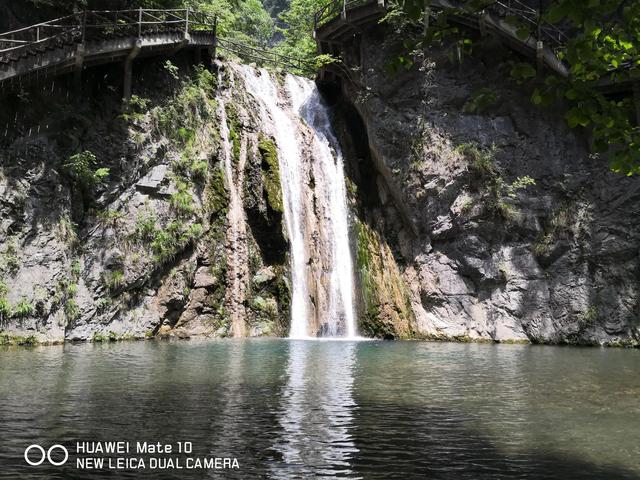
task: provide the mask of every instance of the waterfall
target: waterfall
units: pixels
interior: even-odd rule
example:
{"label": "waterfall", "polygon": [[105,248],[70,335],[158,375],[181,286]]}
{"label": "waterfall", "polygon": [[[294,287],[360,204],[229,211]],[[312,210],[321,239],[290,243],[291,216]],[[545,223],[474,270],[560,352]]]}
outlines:
{"label": "waterfall", "polygon": [[237,66],[237,70],[245,82],[247,91],[258,101],[262,122],[275,139],[277,145],[284,207],[285,223],[291,247],[291,263],[292,293],[290,338],[338,337],[355,338],[356,332],[353,293],[353,265],[348,232],[348,216],[343,158],[338,142],[331,128],[328,109],[312,81],[288,74],[282,86],[265,69],[257,70],[248,66]]}
{"label": "waterfall", "polygon": [[303,338],[308,336],[306,321],[308,317],[308,297],[305,278],[305,241],[303,233],[302,193],[301,184],[302,162],[294,125],[292,119],[277,104],[277,89],[269,74],[262,70],[258,76],[252,67],[242,66],[241,68],[248,90],[261,102],[262,106],[271,117],[270,122],[274,125],[277,143],[286,228],[291,246],[292,297],[291,308],[291,325],[290,336],[296,338]]}
{"label": "waterfall", "polygon": [[344,316],[345,336],[351,338],[356,336],[353,294],[353,265],[348,233],[348,216],[346,187],[343,158],[339,143],[332,130],[328,108],[324,103],[316,85],[309,80],[288,75],[286,83],[291,96],[294,109],[299,112],[314,132],[313,155],[324,175],[331,231],[330,241],[332,257],[331,268],[331,289],[328,336],[338,336],[338,319]]}

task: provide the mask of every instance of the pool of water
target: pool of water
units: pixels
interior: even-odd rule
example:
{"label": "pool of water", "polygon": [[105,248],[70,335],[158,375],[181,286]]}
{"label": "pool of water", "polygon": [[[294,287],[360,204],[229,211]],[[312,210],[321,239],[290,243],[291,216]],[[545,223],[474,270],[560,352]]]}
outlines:
{"label": "pool of water", "polygon": [[[0,478],[264,478],[287,479],[306,478],[553,479],[640,479],[640,350],[532,346],[398,342],[352,342],[265,340],[227,340],[66,345],[31,349],[7,348],[0,350]],[[77,470],[75,444],[87,441],[193,443],[193,456],[233,457],[238,459],[239,470]],[[45,463],[34,467],[25,464],[23,450],[33,442],[46,447],[56,443],[68,446],[70,460],[58,468]]]}

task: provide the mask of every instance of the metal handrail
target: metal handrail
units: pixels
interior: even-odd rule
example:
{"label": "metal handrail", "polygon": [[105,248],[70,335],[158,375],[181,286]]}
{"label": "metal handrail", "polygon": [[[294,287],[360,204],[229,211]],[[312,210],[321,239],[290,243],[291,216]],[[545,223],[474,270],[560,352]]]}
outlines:
{"label": "metal handrail", "polygon": [[133,34],[141,37],[150,26],[164,26],[168,28],[175,29],[177,25],[183,24],[185,33],[194,30],[210,28],[215,31],[216,17],[188,9],[140,9],[123,10],[93,10],[81,12],[50,20],[0,34],[0,61],[10,60],[17,53],[40,48],[55,41],[59,41],[65,38],[67,42],[84,42],[94,33],[113,33],[117,30],[122,30],[133,27],[137,27],[137,31],[131,30]]}
{"label": "metal handrail", "polygon": [[256,47],[234,40],[218,38],[218,47],[236,54],[242,58],[248,58],[252,60],[267,63],[278,66],[288,66],[299,70],[306,73],[311,73],[315,72],[315,66],[304,59],[283,55],[274,51],[266,50]]}
{"label": "metal handrail", "polygon": [[[179,28],[186,33],[208,28],[215,33],[217,22],[217,17],[188,9],[140,9],[123,10],[88,10],[8,32],[0,33],[0,61],[13,58],[16,53],[40,48],[55,41],[65,41],[69,43],[81,43],[105,36],[123,34],[128,32],[133,36],[141,37],[152,28],[154,32],[163,27],[171,32]],[[242,57],[261,62],[294,68],[306,73],[315,72],[314,65],[300,58],[286,56],[270,50],[262,49],[233,40],[217,39],[219,46]]]}
{"label": "metal handrail", "polygon": [[[562,46],[568,41],[568,37],[556,26],[543,21],[538,10],[525,4],[518,0],[497,0],[494,4],[486,7],[485,11],[494,13],[500,17],[512,15],[531,24],[534,28],[533,33],[537,38],[546,40],[557,47]],[[314,31],[341,15],[346,16],[346,12],[356,6],[370,3],[371,0],[331,0],[326,4],[314,13]],[[468,14],[478,17],[485,12],[469,12]],[[432,9],[437,7],[432,4]]]}

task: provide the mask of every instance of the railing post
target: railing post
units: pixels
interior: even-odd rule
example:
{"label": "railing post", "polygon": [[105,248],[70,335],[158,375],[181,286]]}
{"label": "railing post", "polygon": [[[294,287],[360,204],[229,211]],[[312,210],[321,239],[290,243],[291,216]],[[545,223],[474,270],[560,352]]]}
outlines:
{"label": "railing post", "polygon": [[81,42],[83,45],[85,44],[86,36],[87,13],[87,10],[84,10],[81,25]]}
{"label": "railing post", "polygon": [[40,27],[38,27],[40,26],[36,27],[36,42],[39,42],[40,40]]}
{"label": "railing post", "polygon": [[636,121],[639,126],[640,124],[640,82],[634,82],[633,87],[633,98],[635,107],[636,115]]}
{"label": "railing post", "polygon": [[544,65],[544,44],[542,40],[537,40],[536,45],[536,59],[537,67],[538,71],[541,71]]}
{"label": "railing post", "polygon": [[430,13],[431,15],[430,7],[426,6],[424,10],[424,17],[423,19],[424,27],[423,31],[425,36],[426,36],[429,30],[430,20]]}
{"label": "railing post", "polygon": [[479,21],[479,26],[481,37],[485,37],[487,33],[487,22],[486,22],[488,14],[484,9],[480,14]]}
{"label": "railing post", "polygon": [[211,56],[215,62],[217,51],[218,40],[217,33],[217,16],[214,17],[213,32],[214,37],[213,39],[213,43],[212,47]]}
{"label": "railing post", "polygon": [[142,7],[139,8],[138,23],[138,38],[141,38],[142,32],[142,17],[143,11]]}
{"label": "railing post", "polygon": [[341,14],[342,19],[345,20],[346,20],[347,13],[346,8],[346,0],[343,0],[343,6]]}
{"label": "railing post", "polygon": [[185,22],[185,35],[187,35],[189,30],[189,8],[186,9]]}

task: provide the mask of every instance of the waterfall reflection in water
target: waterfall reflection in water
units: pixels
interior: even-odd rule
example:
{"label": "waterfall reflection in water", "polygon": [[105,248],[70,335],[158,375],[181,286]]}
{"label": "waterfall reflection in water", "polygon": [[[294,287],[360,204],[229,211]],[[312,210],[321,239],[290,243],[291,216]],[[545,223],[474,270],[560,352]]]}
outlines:
{"label": "waterfall reflection in water", "polygon": [[[281,454],[283,463],[275,464],[272,470],[274,478],[288,479],[292,473],[299,475],[349,475],[353,473],[350,467],[350,460],[358,451],[351,435],[353,424],[353,410],[356,406],[353,396],[353,388],[356,344],[349,342],[320,342],[297,340],[290,343],[287,367],[287,383],[282,396],[282,406],[278,421],[283,430],[282,439],[274,448]],[[311,410],[308,405],[315,405]]]}

